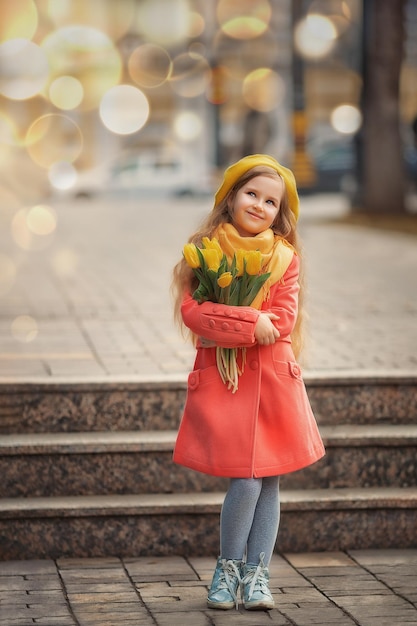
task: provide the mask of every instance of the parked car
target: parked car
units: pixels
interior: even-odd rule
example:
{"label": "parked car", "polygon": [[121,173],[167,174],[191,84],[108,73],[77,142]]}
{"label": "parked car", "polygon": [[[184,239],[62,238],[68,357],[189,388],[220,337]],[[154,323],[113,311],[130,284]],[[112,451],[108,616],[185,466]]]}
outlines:
{"label": "parked car", "polygon": [[186,167],[186,163],[182,159],[160,157],[154,154],[140,153],[123,155],[90,169],[79,172],[75,184],[64,193],[77,198],[87,198],[106,193],[136,193],[134,192],[184,195],[209,191],[208,182],[197,168]]}

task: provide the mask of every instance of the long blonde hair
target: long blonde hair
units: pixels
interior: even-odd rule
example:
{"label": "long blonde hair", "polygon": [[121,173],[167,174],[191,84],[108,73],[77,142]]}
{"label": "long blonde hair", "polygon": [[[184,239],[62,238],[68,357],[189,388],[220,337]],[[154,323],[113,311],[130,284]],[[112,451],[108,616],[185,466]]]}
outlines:
{"label": "long blonde hair", "polygon": [[[298,300],[298,314],[295,326],[291,335],[294,353],[298,358],[303,346],[303,335],[302,330],[304,314],[303,302],[304,298],[304,276],[301,251],[301,245],[296,226],[297,221],[289,205],[285,185],[278,213],[271,227],[275,234],[283,237],[294,247],[300,260],[300,273],[299,280],[300,288]],[[283,180],[274,169],[266,166],[257,166],[245,172],[229,191],[223,200],[218,204],[214,206],[212,210],[203,221],[197,231],[189,237],[188,242],[201,246],[202,238],[207,237],[211,238],[219,225],[226,222],[233,223],[230,207],[233,203],[237,193],[244,185],[252,179],[261,175],[279,180]],[[174,300],[174,317],[184,334],[189,330],[184,326],[181,314],[181,305],[185,293],[194,291],[197,286],[197,281],[192,270],[182,258],[174,267],[171,289]]]}

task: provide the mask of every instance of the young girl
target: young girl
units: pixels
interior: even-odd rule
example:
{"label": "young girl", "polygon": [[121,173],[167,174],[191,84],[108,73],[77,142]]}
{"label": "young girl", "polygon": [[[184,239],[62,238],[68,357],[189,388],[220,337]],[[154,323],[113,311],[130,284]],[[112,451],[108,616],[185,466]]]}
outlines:
{"label": "young girl", "polygon": [[[233,306],[206,301],[199,305],[191,295],[198,285],[191,268],[182,260],[174,269],[174,287],[176,291],[176,315],[192,333],[196,343],[197,353],[193,371],[189,374],[187,398],[173,456],[174,462],[207,474],[230,477],[230,485],[223,504],[220,519],[220,552],[207,600],[208,608],[229,609],[238,605],[237,593],[240,585],[244,607],[249,610],[273,609],[274,603],[268,584],[269,578],[268,566],[275,546],[280,516],[279,493],[279,476],[308,466],[324,456],[324,448],[307,396],[300,369],[295,357],[301,346],[301,315],[299,309],[299,292],[300,256],[296,229],[299,201],[293,174],[269,155],[249,155],[225,170],[223,181],[216,193],[214,207],[201,227],[188,241],[201,247],[202,237],[216,238],[230,261],[237,250],[260,250],[263,257],[262,273],[270,272],[270,277],[251,306]],[[245,348],[246,360],[235,394],[222,381],[216,363],[216,346]]]}

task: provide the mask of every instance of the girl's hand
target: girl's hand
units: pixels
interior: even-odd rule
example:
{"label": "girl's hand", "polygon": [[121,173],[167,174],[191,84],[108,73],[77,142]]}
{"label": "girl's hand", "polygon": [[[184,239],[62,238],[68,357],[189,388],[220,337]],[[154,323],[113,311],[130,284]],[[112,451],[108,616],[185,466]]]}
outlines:
{"label": "girl's hand", "polygon": [[259,316],[258,320],[255,326],[255,338],[260,345],[267,345],[274,344],[280,336],[278,329],[274,326],[273,321],[277,320],[280,318],[273,313],[267,312],[262,312]]}

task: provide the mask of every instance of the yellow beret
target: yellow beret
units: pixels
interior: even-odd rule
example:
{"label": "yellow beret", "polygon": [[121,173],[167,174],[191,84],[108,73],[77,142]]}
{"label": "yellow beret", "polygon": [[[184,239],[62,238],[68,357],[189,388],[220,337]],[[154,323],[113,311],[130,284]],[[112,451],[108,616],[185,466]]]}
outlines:
{"label": "yellow beret", "polygon": [[265,166],[272,168],[282,177],[287,191],[288,199],[290,208],[296,219],[298,219],[299,209],[299,199],[294,176],[292,171],[278,163],[274,158],[268,155],[258,154],[254,154],[243,158],[226,169],[224,175],[223,181],[215,194],[215,207],[223,200],[234,185],[241,177],[241,176],[254,167]]}

